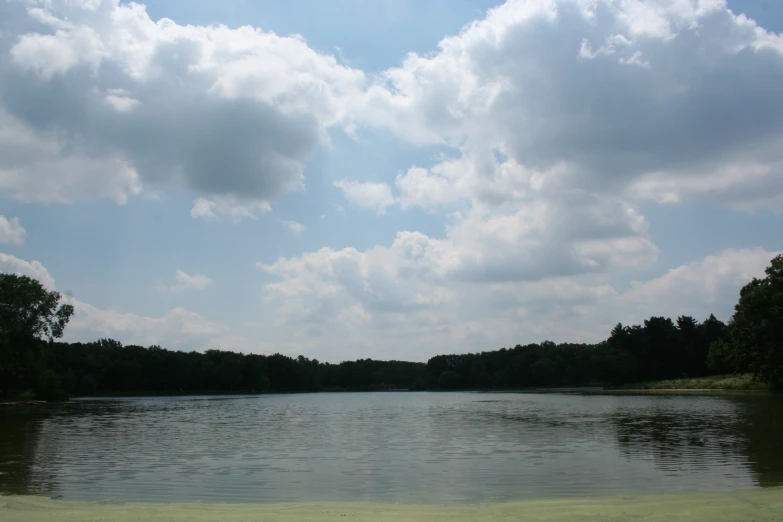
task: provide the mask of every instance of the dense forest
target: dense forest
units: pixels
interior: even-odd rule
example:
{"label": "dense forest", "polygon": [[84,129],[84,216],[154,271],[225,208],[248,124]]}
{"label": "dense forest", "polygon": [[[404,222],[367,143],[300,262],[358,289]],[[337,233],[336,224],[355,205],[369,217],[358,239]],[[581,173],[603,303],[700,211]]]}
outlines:
{"label": "dense forest", "polygon": [[332,364],[300,356],[241,354],[211,349],[205,353],[172,351],[156,346],[124,346],[116,340],[104,339],[89,343],[57,343],[74,311],[70,305],[60,303],[60,293],[46,291],[38,281],[13,274],[0,275],[0,391],[6,398],[39,398],[52,401],[78,395],[216,393],[244,393],[375,389],[385,387],[419,390],[430,389],[514,389],[554,386],[616,385],[661,379],[750,372],[759,381],[780,389],[783,385],[783,256],[775,257],[766,271],[766,278],[753,280],[743,288],[733,316],[727,325],[711,315],[702,322],[684,315],[675,320],[655,316],[636,326],[615,325],[607,339],[597,344],[581,344],[544,342],[486,352],[435,356],[425,363],[365,359]]}

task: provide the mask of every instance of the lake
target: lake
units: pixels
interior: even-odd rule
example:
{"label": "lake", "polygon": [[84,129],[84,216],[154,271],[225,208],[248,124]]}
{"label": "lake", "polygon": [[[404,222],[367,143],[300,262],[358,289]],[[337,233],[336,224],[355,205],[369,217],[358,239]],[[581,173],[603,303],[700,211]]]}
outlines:
{"label": "lake", "polygon": [[582,395],[578,394],[381,392],[276,395],[75,400],[65,404],[0,410],[0,493],[45,495],[72,500],[248,502],[289,501],[359,501],[419,503],[463,503],[626,494],[716,491],[783,486],[783,398],[775,395]]}

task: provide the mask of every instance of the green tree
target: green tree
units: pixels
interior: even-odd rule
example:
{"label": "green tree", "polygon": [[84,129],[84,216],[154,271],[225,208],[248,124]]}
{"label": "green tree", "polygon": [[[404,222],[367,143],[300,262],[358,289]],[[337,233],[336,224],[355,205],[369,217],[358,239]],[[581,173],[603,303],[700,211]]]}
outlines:
{"label": "green tree", "polygon": [[271,381],[270,380],[266,375],[262,375],[259,379],[258,384],[259,389],[261,392],[265,392],[270,389],[271,385]]}
{"label": "green tree", "polygon": [[706,364],[710,371],[716,374],[724,375],[735,371],[735,366],[732,362],[732,350],[729,344],[723,340],[717,340],[710,345],[706,361]]}
{"label": "green tree", "polygon": [[450,370],[442,372],[438,380],[438,386],[447,389],[453,389],[458,387],[460,378],[459,374]]}
{"label": "green tree", "polygon": [[[4,392],[9,397],[13,388],[23,386],[38,387],[40,372],[33,372],[41,363],[38,351],[41,341],[50,341],[62,337],[64,330],[74,311],[73,305],[60,303],[62,296],[57,291],[47,291],[40,282],[29,277],[12,274],[0,274],[0,380],[3,384]],[[48,376],[44,379],[47,390],[51,387],[51,383],[59,381]]]}
{"label": "green tree", "polygon": [[766,277],[762,279],[755,278],[741,289],[739,301],[735,307],[735,312],[728,326],[730,344],[736,371],[743,371],[745,367],[754,374],[755,379],[769,383],[774,387],[783,387],[783,255],[779,255],[772,259],[770,266],[766,270]]}
{"label": "green tree", "polygon": [[67,304],[58,305],[62,297],[61,293],[46,290],[40,282],[29,277],[12,274],[0,274],[0,331],[5,336],[13,338],[33,338],[43,340],[51,340],[62,337],[64,330],[74,311],[73,305]]}

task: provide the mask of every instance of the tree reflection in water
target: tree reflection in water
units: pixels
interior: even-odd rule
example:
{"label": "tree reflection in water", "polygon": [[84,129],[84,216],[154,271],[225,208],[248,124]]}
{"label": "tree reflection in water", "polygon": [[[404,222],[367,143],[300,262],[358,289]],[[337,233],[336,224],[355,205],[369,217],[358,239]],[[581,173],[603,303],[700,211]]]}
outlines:
{"label": "tree reflection in water", "polygon": [[0,411],[0,492],[11,494],[38,494],[52,496],[55,486],[53,482],[53,477],[49,477],[45,470],[45,466],[39,459],[40,430],[48,414],[43,407],[12,407]]}
{"label": "tree reflection in water", "polygon": [[[660,407],[647,409],[629,408],[618,411],[613,417],[616,436],[620,448],[628,458],[652,460],[657,469],[674,474],[684,474],[691,470],[706,470],[723,463],[743,468],[750,472],[756,485],[763,487],[783,487],[783,443],[780,436],[783,431],[783,397],[775,395],[748,395],[722,396],[723,408],[711,408],[715,401],[705,400],[701,408],[691,410],[667,407],[659,400]],[[679,401],[681,397],[671,396],[668,401]],[[726,408],[724,401],[728,401],[732,408]],[[726,465],[725,470],[735,469]]]}

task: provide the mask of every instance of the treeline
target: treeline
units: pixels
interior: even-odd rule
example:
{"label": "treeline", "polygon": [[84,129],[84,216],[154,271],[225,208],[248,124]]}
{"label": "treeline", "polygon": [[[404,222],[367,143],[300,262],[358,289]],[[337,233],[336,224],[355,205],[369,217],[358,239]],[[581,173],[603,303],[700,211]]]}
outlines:
{"label": "treeline", "polygon": [[62,377],[62,388],[70,394],[91,395],[106,393],[126,394],[145,393],[244,393],[371,389],[375,385],[384,384],[407,389],[424,387],[426,367],[423,363],[396,361],[379,361],[368,359],[331,364],[304,357],[292,358],[281,354],[265,355],[236,353],[228,351],[210,350],[205,353],[172,351],[156,346],[147,348],[133,345],[123,346],[119,341],[103,339],[92,343],[54,343],[45,347],[44,354],[48,365]]}
{"label": "treeline", "polygon": [[112,338],[89,343],[46,343],[40,348],[45,365],[60,377],[60,386],[68,395],[187,393],[242,393],[372,389],[382,384],[407,389],[514,389],[545,386],[574,386],[594,384],[616,384],[665,378],[703,376],[720,370],[707,364],[710,344],[724,337],[726,325],[711,315],[703,324],[689,317],[679,317],[676,323],[667,318],[653,317],[640,326],[616,326],[607,340],[596,345],[546,342],[473,354],[441,355],[422,363],[365,359],[332,364],[300,356],[243,354],[209,349],[206,353],[173,351],[156,346],[125,346]]}
{"label": "treeline", "polygon": [[700,377],[722,371],[710,363],[709,352],[711,344],[725,337],[726,325],[711,315],[702,324],[687,316],[679,317],[676,322],[664,317],[652,317],[641,325],[628,327],[619,324],[613,329],[609,338],[595,345],[545,342],[473,354],[440,355],[430,359],[427,364],[429,386],[447,389],[506,389],[551,386],[615,385],[644,381],[683,377]]}
{"label": "treeline", "polygon": [[381,385],[409,389],[515,389],[550,386],[617,385],[663,379],[749,372],[759,381],[768,383],[774,388],[783,387],[783,256],[777,256],[766,270],[766,278],[755,279],[743,287],[732,318],[727,325],[710,315],[703,323],[684,315],[675,320],[654,316],[637,326],[616,325],[607,339],[597,344],[543,343],[472,354],[439,355],[424,363],[364,359],[332,364],[300,356],[241,354],[213,349],[205,353],[172,351],[159,347],[124,346],[111,338],[89,343],[65,343],[53,341],[61,336],[74,310],[68,305],[59,305],[60,294],[46,291],[37,281],[23,276],[0,274],[0,389],[7,398],[14,395],[56,400],[71,395],[189,393],[243,393],[373,389]]}

